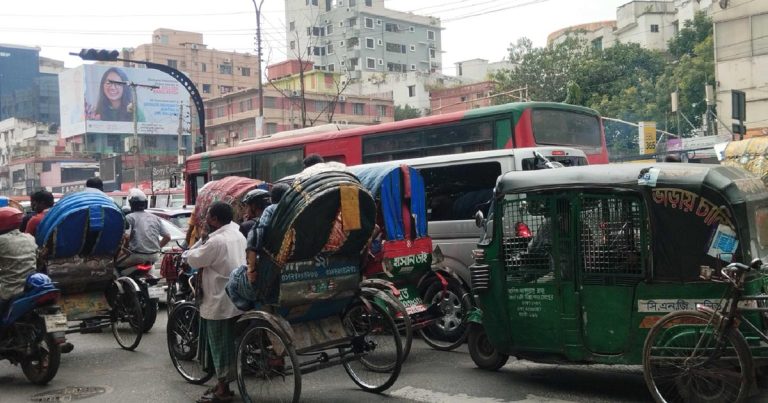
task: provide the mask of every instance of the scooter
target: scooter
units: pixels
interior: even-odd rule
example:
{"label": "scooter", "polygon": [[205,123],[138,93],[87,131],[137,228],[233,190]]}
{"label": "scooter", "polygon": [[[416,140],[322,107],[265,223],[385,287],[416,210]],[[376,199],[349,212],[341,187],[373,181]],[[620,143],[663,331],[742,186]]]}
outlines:
{"label": "scooter", "polygon": [[152,286],[156,285],[160,279],[155,277],[150,274],[153,264],[152,262],[145,262],[139,264],[122,268],[116,268],[118,276],[127,276],[134,280],[138,285],[140,290],[139,295],[139,300],[142,307],[143,319],[143,332],[146,333],[152,328],[156,320],[159,307],[159,297],[163,294],[163,290]]}
{"label": "scooter", "polygon": [[44,385],[54,378],[59,368],[61,354],[71,352],[74,346],[66,341],[67,319],[57,304],[60,293],[47,275],[40,273],[33,273],[27,277],[24,293],[8,302],[0,311],[0,360],[6,359],[15,365],[20,364],[24,374],[32,384]]}

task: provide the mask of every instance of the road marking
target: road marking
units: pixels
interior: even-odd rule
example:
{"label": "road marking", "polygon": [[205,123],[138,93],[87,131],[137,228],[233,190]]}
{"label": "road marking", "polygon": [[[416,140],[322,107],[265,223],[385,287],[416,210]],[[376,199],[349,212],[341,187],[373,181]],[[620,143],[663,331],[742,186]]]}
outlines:
{"label": "road marking", "polygon": [[459,394],[451,394],[407,386],[389,393],[391,396],[420,402],[433,403],[450,403],[454,402],[469,403],[505,403],[509,402],[522,403],[573,403],[573,402],[556,399],[552,399],[529,394],[524,399],[520,400],[507,401],[500,399],[485,397],[476,397],[461,393]]}

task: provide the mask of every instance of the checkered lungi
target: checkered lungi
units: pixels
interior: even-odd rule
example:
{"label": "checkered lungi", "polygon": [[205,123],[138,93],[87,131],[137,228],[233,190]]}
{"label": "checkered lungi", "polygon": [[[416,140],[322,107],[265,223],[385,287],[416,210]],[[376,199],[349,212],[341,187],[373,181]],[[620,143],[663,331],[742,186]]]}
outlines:
{"label": "checkered lungi", "polygon": [[217,379],[227,382],[233,382],[236,378],[236,360],[235,327],[238,317],[222,320],[209,320],[201,318],[200,323],[200,334],[199,341],[201,361],[205,370],[209,370],[212,365],[216,373]]}

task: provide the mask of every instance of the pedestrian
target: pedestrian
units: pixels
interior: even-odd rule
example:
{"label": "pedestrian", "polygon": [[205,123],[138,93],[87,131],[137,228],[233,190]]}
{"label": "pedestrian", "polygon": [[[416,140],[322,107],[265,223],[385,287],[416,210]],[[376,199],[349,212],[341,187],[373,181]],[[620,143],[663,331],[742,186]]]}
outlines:
{"label": "pedestrian", "polygon": [[158,217],[144,211],[147,206],[147,197],[141,190],[134,188],[129,191],[128,201],[131,208],[131,214],[126,216],[128,227],[128,254],[116,259],[115,266],[121,268],[125,268],[144,263],[152,263],[156,262],[162,249],[171,239],[170,234]]}
{"label": "pedestrian", "polygon": [[28,220],[25,230],[25,232],[35,237],[37,227],[43,219],[49,210],[54,204],[54,198],[52,194],[44,189],[36,192],[31,196],[31,200],[34,201],[35,210],[36,214]]}
{"label": "pedestrian", "polygon": [[304,168],[308,168],[319,163],[323,163],[325,162],[322,156],[319,155],[315,153],[311,154],[309,154],[303,161]]}
{"label": "pedestrian", "polygon": [[200,275],[202,279],[202,300],[200,306],[201,325],[200,342],[204,343],[203,349],[204,365],[208,369],[212,364],[218,380],[216,385],[207,391],[197,401],[202,403],[231,401],[234,394],[228,386],[236,378],[236,366],[235,325],[242,312],[236,308],[226,293],[226,285],[233,270],[245,264],[246,240],[239,231],[239,226],[233,222],[233,211],[231,206],[223,202],[215,202],[210,206],[206,218],[209,234],[205,242],[200,241],[182,255],[188,264],[201,270]]}
{"label": "pedestrian", "polygon": [[256,278],[256,268],[258,264],[258,256],[263,246],[264,240],[267,235],[267,230],[271,223],[275,211],[284,194],[291,188],[287,183],[279,183],[274,185],[271,191],[271,205],[265,208],[259,220],[258,224],[253,227],[249,233],[247,241],[247,248],[248,268],[247,275],[250,282],[255,284]]}
{"label": "pedestrian", "polygon": [[240,225],[240,231],[246,238],[252,227],[257,223],[265,208],[271,204],[270,199],[270,194],[268,190],[256,188],[250,191],[243,197],[242,202],[247,208],[244,221]]}

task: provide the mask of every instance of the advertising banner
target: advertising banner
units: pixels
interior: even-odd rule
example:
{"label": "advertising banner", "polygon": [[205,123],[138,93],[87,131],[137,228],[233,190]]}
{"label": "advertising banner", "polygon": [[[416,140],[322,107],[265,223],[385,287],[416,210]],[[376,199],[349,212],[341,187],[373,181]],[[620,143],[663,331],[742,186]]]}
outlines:
{"label": "advertising banner", "polygon": [[189,123],[189,95],[182,85],[168,75],[158,70],[95,65],[80,66],[60,74],[60,81],[62,134],[64,138],[87,133],[133,134],[134,114],[133,106],[137,105],[135,116],[138,134],[169,135],[178,135],[180,106],[184,105],[183,115],[187,128]]}

